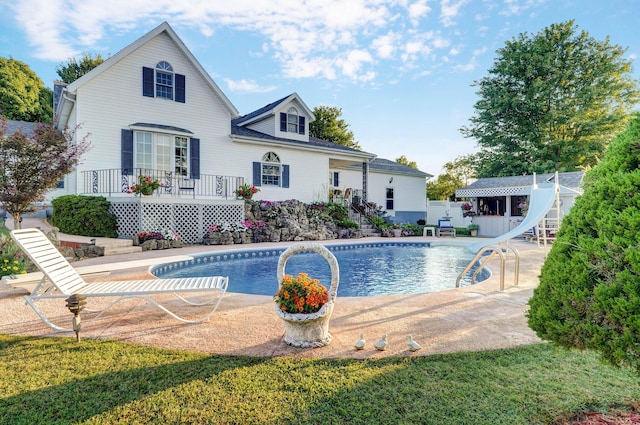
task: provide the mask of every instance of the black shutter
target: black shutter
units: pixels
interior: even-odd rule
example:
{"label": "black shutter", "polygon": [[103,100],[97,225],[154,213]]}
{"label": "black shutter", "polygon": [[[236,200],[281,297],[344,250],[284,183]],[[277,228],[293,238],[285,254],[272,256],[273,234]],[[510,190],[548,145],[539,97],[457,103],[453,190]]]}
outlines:
{"label": "black shutter", "polygon": [[124,175],[133,175],[134,162],[133,151],[133,130],[125,129],[121,129],[121,173]]}
{"label": "black shutter", "polygon": [[305,133],[305,117],[303,116],[299,116],[299,121],[298,132],[299,134],[304,135]]}
{"label": "black shutter", "polygon": [[287,130],[287,114],[285,113],[280,113],[280,131],[286,132]]}
{"label": "black shutter", "polygon": [[289,165],[282,165],[282,187],[285,188],[289,188]]}
{"label": "black shutter", "polygon": [[195,179],[200,179],[200,139],[196,138],[190,138],[190,178]]}
{"label": "black shutter", "polygon": [[253,185],[256,186],[261,186],[261,163],[259,162],[253,162]]}
{"label": "black shutter", "polygon": [[186,97],[185,76],[180,74],[175,74],[175,102],[185,103]]}
{"label": "black shutter", "polygon": [[143,96],[154,97],[154,69],[152,68],[142,67],[143,87]]}

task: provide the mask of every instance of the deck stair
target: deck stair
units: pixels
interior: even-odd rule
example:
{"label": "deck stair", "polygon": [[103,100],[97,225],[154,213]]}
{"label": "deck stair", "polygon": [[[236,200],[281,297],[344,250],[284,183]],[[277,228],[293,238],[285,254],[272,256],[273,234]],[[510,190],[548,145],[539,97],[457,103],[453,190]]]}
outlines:
{"label": "deck stair", "polygon": [[142,246],[133,246],[133,240],[129,239],[102,239],[96,242],[96,246],[102,247],[104,250],[104,256],[118,255],[122,254],[135,253],[142,252]]}

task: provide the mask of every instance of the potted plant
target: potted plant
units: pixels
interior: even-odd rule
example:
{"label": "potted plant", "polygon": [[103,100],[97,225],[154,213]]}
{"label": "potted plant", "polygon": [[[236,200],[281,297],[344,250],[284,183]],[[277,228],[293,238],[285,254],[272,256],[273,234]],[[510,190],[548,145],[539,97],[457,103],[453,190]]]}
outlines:
{"label": "potted plant", "polygon": [[[283,320],[285,331],[284,342],[295,347],[312,348],[328,345],[331,341],[332,337],[329,332],[329,321],[333,310],[339,282],[339,270],[337,260],[333,254],[324,246],[316,243],[300,243],[290,247],[281,254],[278,262],[277,277],[279,286],[277,293],[274,297],[276,314]],[[293,254],[306,251],[316,252],[328,261],[331,271],[331,283],[328,290],[316,279],[312,279],[306,273],[301,273],[296,277],[284,274],[286,263]]]}
{"label": "potted plant", "polygon": [[162,186],[157,179],[152,178],[151,176],[138,175],[138,183],[133,185],[128,188],[128,193],[132,193],[138,196],[144,195],[149,196],[153,194],[153,191]]}
{"label": "potted plant", "polygon": [[246,183],[245,183],[233,192],[238,198],[247,199],[245,200],[251,199],[253,195],[259,191],[259,189],[252,185],[250,185]]}
{"label": "potted plant", "polygon": [[477,236],[479,225],[474,223],[472,223],[468,225],[467,229],[469,232],[470,236],[474,236],[473,237]]}

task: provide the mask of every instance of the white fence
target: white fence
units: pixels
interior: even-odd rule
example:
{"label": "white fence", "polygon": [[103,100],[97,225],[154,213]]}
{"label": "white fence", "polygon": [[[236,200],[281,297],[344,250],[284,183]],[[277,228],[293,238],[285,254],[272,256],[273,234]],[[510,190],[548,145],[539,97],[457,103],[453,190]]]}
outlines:
{"label": "white fence", "polygon": [[439,219],[445,217],[450,217],[451,220],[454,227],[467,227],[472,222],[471,217],[463,217],[463,212],[461,207],[464,202],[441,201],[437,200],[431,200],[427,199],[427,224],[437,225]]}

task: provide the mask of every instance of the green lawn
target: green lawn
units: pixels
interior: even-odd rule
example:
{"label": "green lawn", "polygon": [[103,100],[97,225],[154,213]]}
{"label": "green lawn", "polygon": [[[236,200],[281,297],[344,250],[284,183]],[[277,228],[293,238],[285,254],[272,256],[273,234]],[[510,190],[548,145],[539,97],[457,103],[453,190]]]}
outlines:
{"label": "green lawn", "polygon": [[145,347],[110,341],[81,340],[80,344],[69,338],[37,338],[0,335],[0,424],[113,424],[403,424],[550,424],[577,411],[624,408],[640,398],[640,382],[632,371],[604,366],[594,353],[569,351],[542,344],[506,350],[421,357],[366,360],[331,360],[274,358],[226,357]]}

